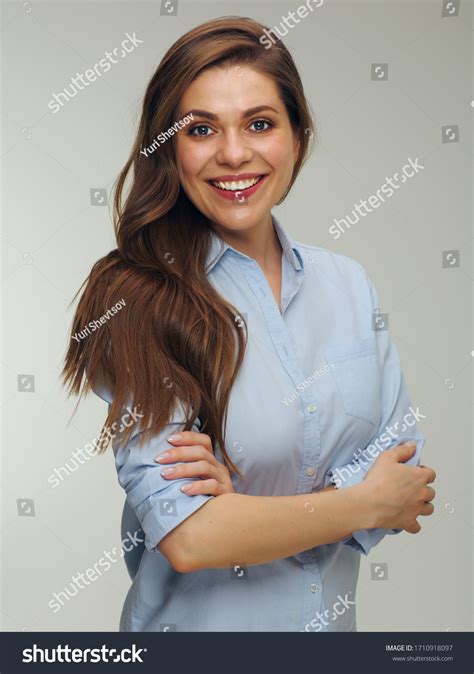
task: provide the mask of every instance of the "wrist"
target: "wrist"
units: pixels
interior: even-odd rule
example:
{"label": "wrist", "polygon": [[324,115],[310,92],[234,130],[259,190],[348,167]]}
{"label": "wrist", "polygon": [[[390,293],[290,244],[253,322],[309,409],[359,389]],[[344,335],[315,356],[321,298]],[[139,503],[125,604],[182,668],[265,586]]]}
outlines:
{"label": "wrist", "polygon": [[353,492],[353,495],[355,504],[357,523],[357,529],[370,529],[379,527],[377,509],[375,505],[372,490],[369,484],[362,480],[362,482],[347,489],[347,491]]}

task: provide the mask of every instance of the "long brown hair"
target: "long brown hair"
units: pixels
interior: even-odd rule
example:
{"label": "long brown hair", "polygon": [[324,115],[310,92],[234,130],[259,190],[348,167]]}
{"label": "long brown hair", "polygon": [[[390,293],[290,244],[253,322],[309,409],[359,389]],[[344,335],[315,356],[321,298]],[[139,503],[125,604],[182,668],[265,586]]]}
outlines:
{"label": "long brown hair", "polygon": [[[207,433],[220,448],[227,467],[239,473],[226,452],[224,438],[230,393],[243,360],[247,339],[238,311],[215,290],[206,276],[206,261],[211,239],[210,224],[181,190],[172,141],[165,142],[145,158],[139,151],[150,145],[160,132],[172,127],[180,98],[188,86],[206,68],[231,64],[246,64],[272,78],[279,90],[292,126],[300,142],[300,149],[291,180],[279,203],[286,197],[307,155],[309,138],[313,136],[313,123],[298,72],[290,54],[280,40],[265,50],[260,40],[266,27],[246,17],[223,17],[195,27],[172,45],[162,60],[147,87],[136,142],[116,184],[114,202],[114,225],[117,248],[97,261],[76,295],[84,288],[72,323],[72,334],[78,334],[89,322],[102,316],[121,299],[126,306],[84,339],[71,339],[65,358],[62,376],[70,395],[87,393],[105,383],[114,396],[100,437],[99,452],[105,451],[110,443],[107,429],[118,423],[126,403],[138,406],[142,415],[140,445],[162,430],[170,422],[175,405],[181,401],[187,404],[185,430],[190,430],[197,416],[201,421],[201,432]],[[123,435],[124,442],[129,440],[135,429],[132,425]],[[128,177],[131,186],[125,200],[123,194]]]}

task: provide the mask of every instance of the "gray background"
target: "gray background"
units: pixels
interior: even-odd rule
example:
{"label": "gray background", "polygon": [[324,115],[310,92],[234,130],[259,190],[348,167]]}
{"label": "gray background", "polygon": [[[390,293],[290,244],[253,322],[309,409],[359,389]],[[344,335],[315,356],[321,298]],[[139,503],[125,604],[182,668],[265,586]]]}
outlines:
{"label": "gray background", "polygon": [[[369,2],[329,0],[291,30],[285,40],[298,65],[319,128],[319,143],[286,202],[274,212],[296,239],[349,255],[363,264],[377,288],[382,312],[388,312],[391,333],[398,347],[413,400],[427,418],[420,424],[427,438],[423,462],[437,469],[435,515],[421,519],[422,533],[387,538],[362,561],[358,593],[358,626],[361,631],[439,631],[472,630],[472,368],[474,352],[470,320],[472,308],[471,224],[471,117],[474,112],[471,57],[472,5],[465,0],[443,19],[443,1]],[[271,27],[304,2],[179,2],[177,16],[160,16],[160,2],[31,2],[3,3],[2,37],[3,319],[1,369],[3,381],[2,414],[1,555],[2,573],[1,622],[3,630],[115,630],[129,581],[122,559],[54,614],[48,605],[53,593],[62,590],[79,570],[83,571],[120,543],[120,523],[124,494],[117,482],[112,453],[90,460],[53,490],[47,476],[98,435],[107,405],[94,396],[84,401],[69,425],[76,400],[67,400],[58,380],[73,313],[67,306],[95,261],[115,246],[108,207],[91,206],[89,188],[110,189],[130,150],[145,86],[167,48],[185,31],[210,18],[232,14],[253,17]],[[327,229],[404,165],[409,157],[418,157],[425,169],[401,186],[393,197],[335,241]],[[128,30],[144,42],[54,115],[47,106],[53,92],[61,91],[75,73],[89,68],[123,40]],[[459,267],[442,268],[442,251],[460,250]],[[388,63],[387,81],[371,81],[372,63]],[[458,141],[442,143],[442,126],[458,125]],[[34,375],[34,390],[18,391],[18,375]],[[386,580],[372,580],[371,564],[387,564]],[[16,504],[32,498],[33,506]]]}

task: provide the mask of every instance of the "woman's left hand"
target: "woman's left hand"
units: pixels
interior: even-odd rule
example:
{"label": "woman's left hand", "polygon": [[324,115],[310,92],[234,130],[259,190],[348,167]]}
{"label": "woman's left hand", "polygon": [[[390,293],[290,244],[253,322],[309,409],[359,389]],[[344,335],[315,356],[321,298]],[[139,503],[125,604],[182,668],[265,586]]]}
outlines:
{"label": "woman's left hand", "polygon": [[[183,462],[162,471],[163,477],[168,480],[197,477],[202,479],[193,481],[181,487],[182,491],[188,495],[204,494],[217,496],[226,493],[233,493],[234,489],[229,471],[226,466],[220,463],[214,456],[211,438],[206,434],[189,431],[181,431],[167,439],[173,446],[155,457],[155,461],[161,464]],[[177,441],[170,438],[177,435],[181,436]]]}

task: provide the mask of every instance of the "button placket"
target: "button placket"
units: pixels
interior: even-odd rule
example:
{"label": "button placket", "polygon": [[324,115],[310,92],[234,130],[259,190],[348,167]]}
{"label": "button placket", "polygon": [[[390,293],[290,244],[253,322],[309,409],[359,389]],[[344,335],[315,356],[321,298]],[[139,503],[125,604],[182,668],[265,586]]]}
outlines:
{"label": "button placket", "polygon": [[[290,300],[296,293],[302,281],[300,276],[296,290],[290,295],[285,296],[286,285],[290,282],[288,277],[282,276],[282,314],[279,310],[268,283],[262,271],[254,260],[240,260],[246,279],[253,291],[261,307],[276,351],[295,388],[304,380],[295,347],[285,322],[283,314]],[[309,494],[313,489],[317,474],[317,462],[320,452],[320,436],[318,407],[308,392],[302,392],[299,403],[303,412],[304,437],[302,463],[297,489],[298,494]],[[306,623],[313,619],[322,606],[322,585],[318,562],[314,550],[307,550],[297,556],[303,564],[304,574],[303,616]]]}
{"label": "button placket", "polygon": [[304,580],[304,596],[303,627],[312,621],[321,609],[323,603],[322,594],[322,583],[319,568],[314,550],[307,550],[300,555],[304,568],[305,577]]}
{"label": "button placket", "polygon": [[314,400],[314,395],[309,391],[305,391],[301,397],[302,412],[304,417],[305,434],[303,464],[302,464],[299,484],[298,493],[307,493],[312,492],[317,478],[318,466],[318,460],[320,453],[320,437],[319,414],[319,409]]}
{"label": "button placket", "polygon": [[[293,383],[295,378],[294,350],[286,328],[283,316],[280,312],[267,280],[258,264],[253,260],[243,259],[239,261],[244,271],[244,276],[246,279],[258,300],[266,321],[270,336],[280,359],[285,369]],[[282,279],[282,293],[284,289],[284,279]]]}

